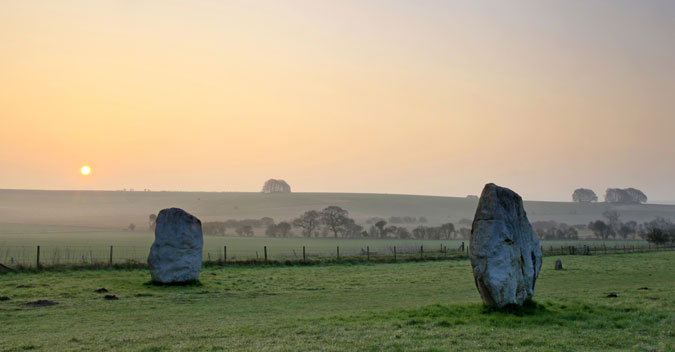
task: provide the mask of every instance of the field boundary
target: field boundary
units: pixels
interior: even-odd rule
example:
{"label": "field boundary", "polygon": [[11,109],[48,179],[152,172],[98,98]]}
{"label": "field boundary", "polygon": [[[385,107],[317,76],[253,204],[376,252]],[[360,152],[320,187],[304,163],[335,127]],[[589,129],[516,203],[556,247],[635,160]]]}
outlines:
{"label": "field boundary", "polygon": [[[469,248],[463,244],[458,248],[453,250],[443,246],[434,250],[428,250],[422,246],[416,251],[407,250],[401,251],[394,246],[392,253],[382,253],[370,252],[369,246],[364,253],[341,255],[338,245],[335,255],[315,254],[307,253],[303,246],[302,257],[281,257],[272,259],[267,257],[267,245],[263,249],[264,256],[261,258],[227,259],[227,245],[223,249],[220,258],[203,260],[202,267],[225,266],[306,266],[328,264],[360,264],[435,261],[469,259]],[[40,262],[40,246],[36,246],[37,258],[35,263],[0,263],[0,274],[21,271],[65,270],[72,269],[138,269],[147,268],[147,262],[136,259],[125,259],[115,262],[113,258],[114,247],[110,245],[110,257],[106,260],[96,260],[79,262],[68,262],[62,263],[58,261],[48,263]],[[659,246],[654,245],[630,246],[623,245],[605,246],[590,246],[586,245],[578,246],[542,246],[542,256],[590,255],[601,255],[675,251],[675,244]]]}

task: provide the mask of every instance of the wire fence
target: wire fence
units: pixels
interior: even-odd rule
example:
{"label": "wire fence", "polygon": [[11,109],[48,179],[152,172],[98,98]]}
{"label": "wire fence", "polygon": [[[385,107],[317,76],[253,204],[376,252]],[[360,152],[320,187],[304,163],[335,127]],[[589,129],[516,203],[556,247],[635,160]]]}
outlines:
{"label": "wire fence", "polygon": [[[460,246],[456,248],[441,244],[434,248],[419,246],[391,246],[374,250],[369,246],[355,250],[353,249],[345,250],[337,246],[332,250],[310,250],[305,246],[277,251],[267,246],[257,249],[238,250],[227,246],[217,249],[212,247],[204,251],[202,260],[205,265],[215,264],[276,263],[302,263],[348,261],[379,262],[389,262],[419,260],[434,260],[467,258],[470,250],[463,241]],[[0,248],[0,262],[6,269],[21,268],[27,269],[66,266],[92,267],[111,266],[122,264],[138,266],[144,266],[150,249],[136,246],[4,246]],[[658,246],[649,244],[643,245],[575,245],[542,246],[542,252],[544,256],[575,255],[590,255],[666,251],[675,250],[675,246],[671,245]]]}

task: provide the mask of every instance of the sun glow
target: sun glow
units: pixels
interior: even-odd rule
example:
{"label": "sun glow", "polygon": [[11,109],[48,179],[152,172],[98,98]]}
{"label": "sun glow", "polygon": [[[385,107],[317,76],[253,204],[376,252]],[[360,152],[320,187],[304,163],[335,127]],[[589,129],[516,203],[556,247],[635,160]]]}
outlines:
{"label": "sun glow", "polygon": [[82,166],[80,170],[81,174],[87,176],[85,175],[89,175],[91,172],[91,168],[89,166],[85,165],[86,166]]}

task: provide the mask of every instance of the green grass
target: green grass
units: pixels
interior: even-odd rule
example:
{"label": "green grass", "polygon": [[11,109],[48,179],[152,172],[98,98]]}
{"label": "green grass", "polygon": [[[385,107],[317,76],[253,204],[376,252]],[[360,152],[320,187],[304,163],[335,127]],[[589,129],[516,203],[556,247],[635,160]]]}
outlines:
{"label": "green grass", "polygon": [[[566,270],[552,271],[555,257],[546,257],[538,283],[534,305],[518,310],[494,311],[483,307],[474,285],[468,260],[389,264],[325,265],[305,267],[210,267],[203,269],[199,285],[180,287],[150,285],[147,270],[88,270],[30,273],[11,273],[0,276],[0,296],[9,296],[11,300],[0,303],[0,351],[37,350],[227,351],[240,350],[291,351],[302,350],[417,351],[470,350],[570,351],[589,350],[603,351],[612,350],[668,351],[675,349],[675,274],[672,270],[675,252],[561,257]],[[22,304],[45,298],[60,303],[52,307],[30,308]],[[92,290],[104,287],[121,299],[107,302]],[[609,292],[616,292],[618,298],[606,298]]]}

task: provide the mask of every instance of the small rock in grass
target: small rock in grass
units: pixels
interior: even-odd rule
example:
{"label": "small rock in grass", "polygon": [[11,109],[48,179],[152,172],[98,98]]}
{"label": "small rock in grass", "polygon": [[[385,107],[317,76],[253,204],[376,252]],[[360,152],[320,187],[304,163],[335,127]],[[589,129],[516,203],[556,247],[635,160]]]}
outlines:
{"label": "small rock in grass", "polygon": [[95,290],[94,291],[94,292],[99,293],[105,293],[110,292],[105,288],[100,288]]}
{"label": "small rock in grass", "polygon": [[105,295],[104,299],[109,300],[118,300],[119,298],[117,296],[113,295]]}
{"label": "small rock in grass", "polygon": [[6,296],[0,296],[0,301],[6,301],[10,300],[10,298]]}
{"label": "small rock in grass", "polygon": [[28,285],[20,285],[16,286],[16,288],[32,288],[32,286]]}
{"label": "small rock in grass", "polygon": [[58,304],[58,302],[56,302],[48,300],[39,300],[30,302],[24,304],[25,306],[34,307],[43,307],[52,306]]}
{"label": "small rock in grass", "polygon": [[649,290],[649,288],[647,287],[641,287],[637,290]]}
{"label": "small rock in grass", "polygon": [[610,298],[616,298],[619,296],[615,293],[610,293],[605,297]]}
{"label": "small rock in grass", "polygon": [[559,259],[557,259],[555,263],[555,270],[563,270],[562,261]]}

